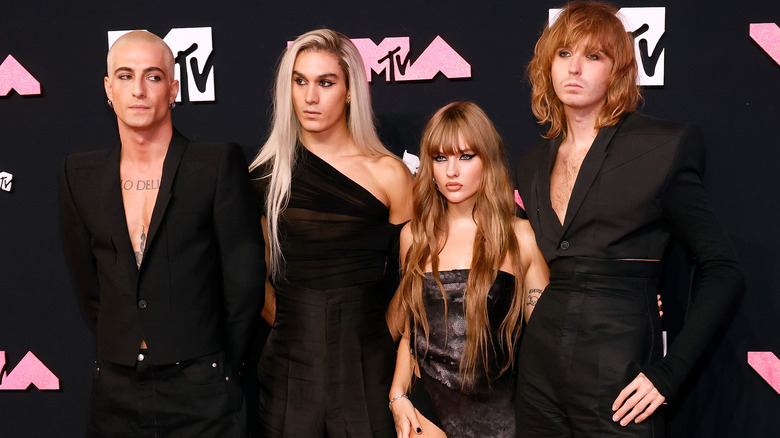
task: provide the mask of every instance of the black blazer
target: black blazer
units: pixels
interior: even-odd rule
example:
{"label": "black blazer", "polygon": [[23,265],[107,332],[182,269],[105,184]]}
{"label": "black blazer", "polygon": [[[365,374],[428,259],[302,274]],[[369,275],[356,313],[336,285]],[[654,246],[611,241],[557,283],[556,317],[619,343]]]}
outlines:
{"label": "black blazer", "polygon": [[265,263],[261,228],[248,178],[245,158],[239,146],[194,143],[175,131],[164,161],[160,187],[151,220],[142,265],[137,267],[127,227],[122,198],[119,173],[120,147],[66,156],[60,177],[60,208],[63,246],[82,310],[96,331],[97,358],[119,364],[134,366],[141,340],[146,340],[154,364],[172,363],[224,350],[231,365],[237,370],[246,354],[264,296]]}
{"label": "black blazer", "polygon": [[561,257],[576,256],[607,259],[664,259],[671,238],[677,238],[696,260],[697,274],[692,291],[693,305],[689,308],[685,326],[663,360],[643,370],[665,397],[673,395],[724,317],[734,299],[745,287],[733,252],[714,214],[702,181],[704,165],[704,144],[700,131],[687,125],[656,119],[637,113],[623,115],[616,126],[601,128],[582,164],[574,186],[563,225],[552,208],[550,197],[550,176],[561,141],[560,137],[540,142],[520,158],[516,171],[517,187],[528,218],[536,234],[537,242],[549,264]]}

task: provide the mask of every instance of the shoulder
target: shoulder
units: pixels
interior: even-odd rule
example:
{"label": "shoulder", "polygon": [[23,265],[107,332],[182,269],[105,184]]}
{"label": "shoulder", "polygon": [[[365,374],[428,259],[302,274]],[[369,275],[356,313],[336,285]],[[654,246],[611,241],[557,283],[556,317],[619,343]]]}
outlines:
{"label": "shoulder", "polygon": [[69,170],[85,167],[90,167],[103,165],[105,161],[108,157],[111,150],[109,147],[109,149],[105,149],[83,152],[72,153],[65,156],[64,163]]}
{"label": "shoulder", "polygon": [[542,161],[545,159],[554,139],[540,139],[531,147],[523,152],[517,160],[516,169],[516,175],[519,181],[525,178],[529,178],[536,173]]}
{"label": "shoulder", "polygon": [[373,168],[381,184],[387,187],[394,187],[400,184],[411,184],[412,180],[411,173],[404,163],[396,157],[388,156],[382,156],[372,159]]}
{"label": "shoulder", "polygon": [[666,120],[649,116],[638,112],[634,112],[626,115],[618,131],[617,136],[636,135],[682,135],[688,128],[690,124],[679,122]]}
{"label": "shoulder", "polygon": [[515,217],[513,220],[513,229],[519,245],[520,245],[521,249],[531,246],[537,246],[534,232],[529,221],[526,219]]}

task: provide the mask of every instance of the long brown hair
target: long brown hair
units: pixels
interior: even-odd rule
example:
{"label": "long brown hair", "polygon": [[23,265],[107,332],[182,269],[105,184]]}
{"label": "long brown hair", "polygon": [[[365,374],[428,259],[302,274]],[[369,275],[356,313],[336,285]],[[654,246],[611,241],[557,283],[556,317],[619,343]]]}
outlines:
{"label": "long brown hair", "polygon": [[[431,265],[433,276],[444,297],[446,318],[446,294],[438,275],[439,253],[446,243],[448,234],[446,218],[448,202],[436,188],[433,180],[432,157],[441,153],[462,150],[461,138],[472,152],[479,156],[483,165],[481,185],[477,193],[472,215],[477,225],[470,270],[464,297],[464,312],[466,319],[466,344],[459,368],[465,387],[471,386],[480,364],[489,378],[489,362],[491,357],[504,357],[501,374],[512,366],[515,346],[520,332],[523,307],[522,268],[520,264],[519,248],[513,226],[515,206],[507,170],[506,157],[501,138],[489,118],[476,104],[469,102],[454,102],[438,110],[424,129],[420,150],[420,167],[413,186],[413,216],[410,223],[412,242],[403,265],[404,274],[400,287],[403,306],[414,327],[415,336],[429,336],[429,328],[422,297],[423,281],[427,264]],[[510,310],[498,329],[498,343],[494,346],[487,308],[487,295],[506,257],[510,258],[515,277],[514,295]]]}
{"label": "long brown hair", "polygon": [[571,2],[566,5],[552,26],[547,25],[535,46],[534,56],[527,68],[527,76],[532,88],[531,102],[533,112],[540,124],[549,124],[549,128],[544,138],[552,138],[561,135],[566,136],[566,118],[563,105],[556,95],[551,78],[551,66],[557,50],[561,48],[574,48],[580,45],[588,52],[602,50],[613,62],[605,104],[598,115],[595,128],[599,128],[616,124],[623,113],[634,111],[642,98],[637,83],[638,68],[635,57],[633,39],[617,16],[618,10],[612,5],[601,2]]}

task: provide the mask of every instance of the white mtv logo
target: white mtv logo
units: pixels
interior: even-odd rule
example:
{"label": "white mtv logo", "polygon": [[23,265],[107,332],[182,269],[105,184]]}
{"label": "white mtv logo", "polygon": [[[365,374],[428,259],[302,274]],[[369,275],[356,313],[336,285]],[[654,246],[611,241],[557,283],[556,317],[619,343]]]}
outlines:
{"label": "white mtv logo", "polygon": [[0,190],[7,191],[5,192],[10,192],[12,188],[13,176],[13,175],[7,172],[0,172]]}
{"label": "white mtv logo", "polygon": [[[628,7],[619,9],[618,17],[628,32],[633,34],[635,39],[635,52],[639,69],[638,82],[640,86],[664,86],[664,56],[665,48],[659,44],[665,32],[665,7]],[[549,9],[549,22],[551,26],[559,16],[561,9]]]}
{"label": "white mtv logo", "polygon": [[[182,102],[182,93],[186,93],[187,101],[194,102],[215,101],[214,68],[210,60],[213,48],[211,27],[196,27],[194,28],[173,28],[163,39],[172,51],[176,60],[174,76],[180,83],[180,89],[175,101]],[[110,47],[118,38],[132,30],[108,31],[108,46]],[[182,81],[182,69],[187,79]]]}

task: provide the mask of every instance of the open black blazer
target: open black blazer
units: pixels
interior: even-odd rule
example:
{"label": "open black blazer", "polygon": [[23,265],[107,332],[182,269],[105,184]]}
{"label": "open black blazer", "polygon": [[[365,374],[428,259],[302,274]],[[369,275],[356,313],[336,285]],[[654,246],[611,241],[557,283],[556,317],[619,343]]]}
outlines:
{"label": "open black blazer", "polygon": [[142,265],[137,267],[128,231],[120,187],[120,147],[66,156],[60,177],[60,202],[63,245],[82,310],[96,332],[97,358],[123,365],[135,365],[141,339],[146,340],[154,364],[172,363],[224,350],[231,365],[237,370],[246,354],[264,296],[265,263],[261,229],[248,179],[246,161],[240,148],[236,144],[220,145],[190,142],[175,130],[164,161],[159,191],[151,220]]}
{"label": "open black blazer", "polygon": [[561,257],[576,256],[609,259],[664,259],[671,237],[678,239],[696,260],[697,273],[692,292],[693,302],[688,311],[684,328],[663,360],[643,370],[664,396],[671,397],[704,348],[737,295],[744,289],[743,279],[732,250],[712,210],[702,179],[704,164],[704,144],[700,131],[688,125],[655,119],[638,113],[624,114],[616,126],[601,128],[582,164],[574,186],[563,225],[552,208],[550,194],[550,176],[561,141],[561,137],[541,141],[519,159],[516,172],[517,186],[527,216],[536,234],[536,240],[549,264]]}

